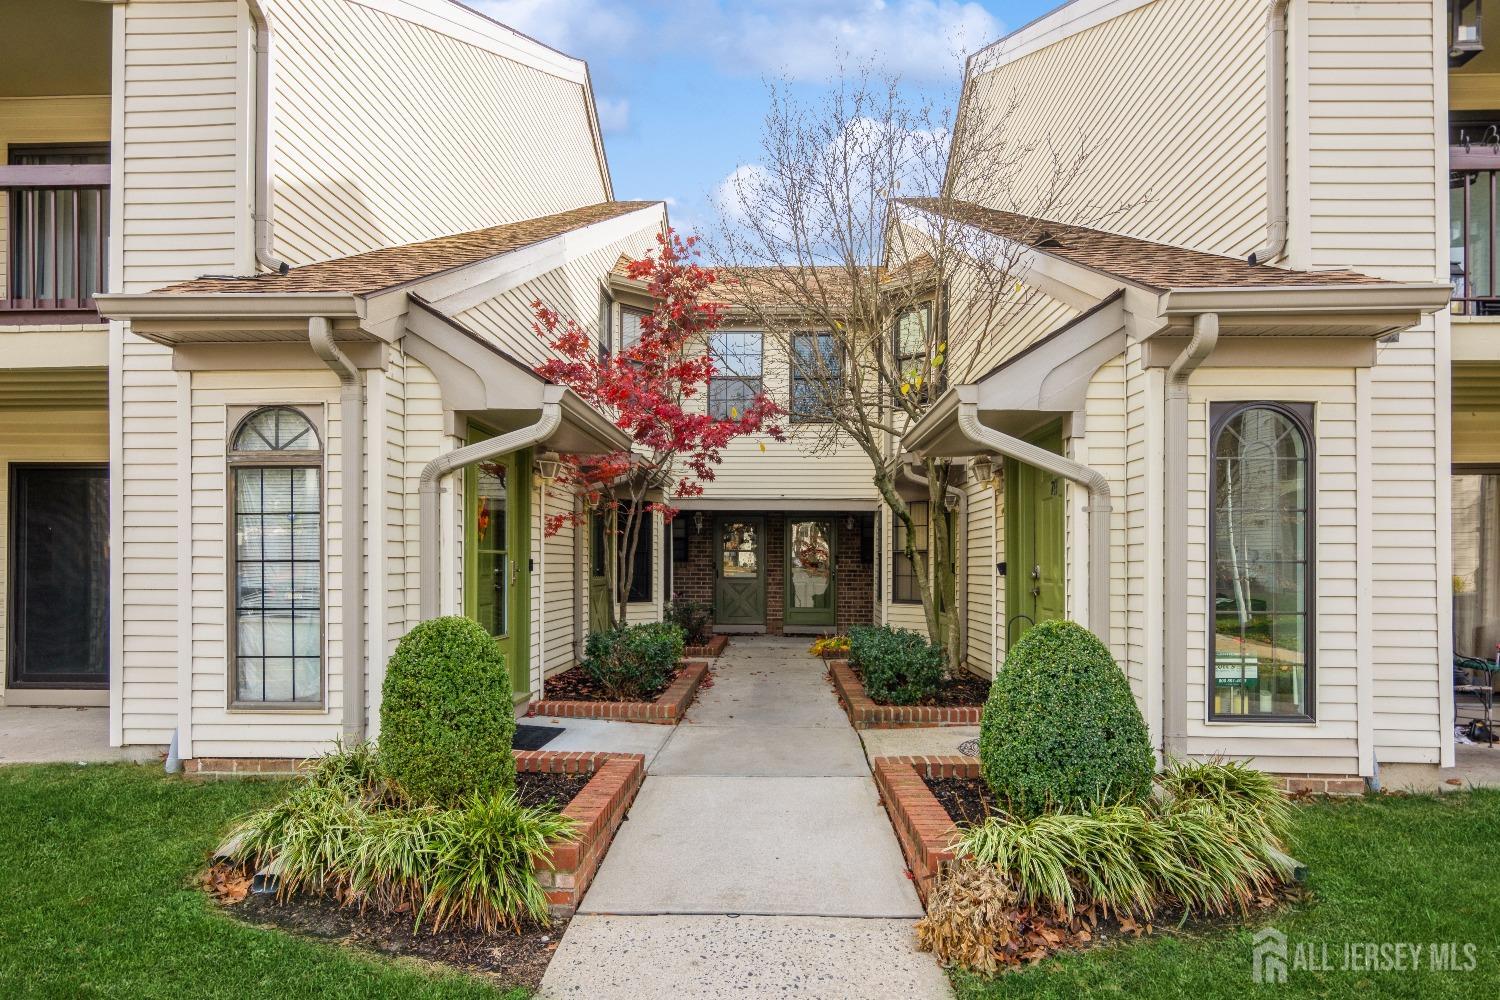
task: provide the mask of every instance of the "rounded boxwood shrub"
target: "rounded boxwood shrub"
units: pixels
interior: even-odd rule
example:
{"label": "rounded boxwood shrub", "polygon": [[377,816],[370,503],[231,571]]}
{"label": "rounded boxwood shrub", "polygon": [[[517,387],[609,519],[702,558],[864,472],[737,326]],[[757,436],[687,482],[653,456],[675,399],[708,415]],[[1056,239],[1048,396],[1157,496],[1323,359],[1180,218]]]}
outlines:
{"label": "rounded boxwood shrub", "polygon": [[1034,816],[1050,809],[1075,810],[1097,803],[1138,802],[1150,793],[1155,764],[1147,729],[1125,677],[1102,642],[1081,625],[1063,620],[1036,624],[1010,651],[1003,668],[993,682],[981,722],[980,755],[983,777],[1006,807],[1022,816]]}
{"label": "rounded boxwood shrub", "polygon": [[849,659],[860,671],[866,692],[878,705],[911,705],[937,694],[943,679],[943,649],[923,635],[910,630],[881,626],[855,626],[849,632]]}
{"label": "rounded boxwood shrub", "polygon": [[514,788],[516,771],[512,751],[515,729],[510,682],[504,658],[494,640],[478,624],[464,617],[442,617],[418,624],[401,640],[388,665],[384,683],[378,755],[382,773],[415,801],[451,805],[475,793],[489,795]]}

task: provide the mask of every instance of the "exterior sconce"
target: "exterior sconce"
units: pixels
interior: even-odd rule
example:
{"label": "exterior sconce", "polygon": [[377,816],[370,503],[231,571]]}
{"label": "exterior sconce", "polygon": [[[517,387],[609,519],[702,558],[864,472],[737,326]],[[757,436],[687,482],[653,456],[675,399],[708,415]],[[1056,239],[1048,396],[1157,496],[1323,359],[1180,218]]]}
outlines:
{"label": "exterior sconce", "polygon": [[535,464],[537,473],[542,479],[550,481],[556,479],[561,469],[561,462],[554,456],[547,455],[538,459]]}
{"label": "exterior sconce", "polygon": [[693,525],[695,534],[699,534],[702,532],[704,523],[704,515],[702,511],[696,511],[693,515]]}
{"label": "exterior sconce", "polygon": [[994,469],[991,459],[987,456],[979,456],[969,463],[969,470],[976,483],[987,483],[994,477]]}
{"label": "exterior sconce", "polygon": [[1461,66],[1483,51],[1481,0],[1447,0],[1450,41],[1449,54],[1449,67]]}
{"label": "exterior sconce", "polygon": [[846,530],[850,532],[854,531],[856,527],[856,520],[853,513],[846,515],[844,525]]}

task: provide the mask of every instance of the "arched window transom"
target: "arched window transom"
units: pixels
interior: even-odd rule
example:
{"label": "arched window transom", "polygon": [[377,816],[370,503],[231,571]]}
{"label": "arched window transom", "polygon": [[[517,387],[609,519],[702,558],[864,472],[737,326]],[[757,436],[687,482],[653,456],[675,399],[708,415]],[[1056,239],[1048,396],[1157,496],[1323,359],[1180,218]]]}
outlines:
{"label": "arched window transom", "polygon": [[1313,718],[1314,558],[1314,462],[1311,407],[1306,404],[1254,403],[1214,404],[1212,427],[1211,511],[1212,620],[1209,718],[1302,721]]}
{"label": "arched window transom", "polygon": [[289,407],[267,407],[252,413],[241,422],[231,448],[238,452],[253,452],[316,451],[320,448],[317,433],[311,422],[300,412]]}

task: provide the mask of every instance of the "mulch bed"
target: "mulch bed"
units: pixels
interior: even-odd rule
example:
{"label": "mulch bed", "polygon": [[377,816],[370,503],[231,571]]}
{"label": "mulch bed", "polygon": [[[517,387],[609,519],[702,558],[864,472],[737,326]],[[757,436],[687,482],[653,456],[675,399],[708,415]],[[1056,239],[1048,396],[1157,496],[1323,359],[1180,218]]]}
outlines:
{"label": "mulch bed", "polygon": [[923,781],[956,824],[963,826],[980,824],[995,811],[996,802],[992,791],[982,778],[936,777],[922,775]]}
{"label": "mulch bed", "polygon": [[540,806],[550,803],[560,811],[579,793],[592,777],[591,773],[551,773],[522,771],[517,774],[516,786],[518,797],[523,804],[529,806]]}
{"label": "mulch bed", "polygon": [[[990,680],[966,671],[958,676],[945,676],[939,689],[933,696],[917,701],[916,705],[931,707],[964,707],[984,704],[989,696]],[[864,686],[863,672],[853,661],[849,661],[850,668]],[[887,705],[892,703],[878,701],[871,695],[876,704]]]}
{"label": "mulch bed", "polygon": [[682,664],[668,674],[665,682],[659,686],[642,692],[640,696],[623,699],[609,694],[579,665],[545,679],[544,700],[551,701],[616,702],[626,701],[635,702],[651,702],[661,696],[676,678],[683,668]]}
{"label": "mulch bed", "polygon": [[421,959],[495,977],[497,985],[537,987],[568,923],[555,919],[550,927],[525,926],[520,933],[504,931],[492,934],[474,930],[447,929],[434,934],[426,929],[414,933],[411,915],[383,915],[373,911],[341,906],[332,900],[315,895],[301,894],[281,903],[273,897],[250,895],[227,910],[238,919],[260,926],[268,926],[390,955]]}

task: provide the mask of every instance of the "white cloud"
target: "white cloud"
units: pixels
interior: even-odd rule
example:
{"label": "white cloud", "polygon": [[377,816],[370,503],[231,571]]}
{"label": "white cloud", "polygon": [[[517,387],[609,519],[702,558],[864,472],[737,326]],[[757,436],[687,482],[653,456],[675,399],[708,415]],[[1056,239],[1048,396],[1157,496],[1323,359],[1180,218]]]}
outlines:
{"label": "white cloud", "polygon": [[629,127],[630,117],[630,103],[628,99],[599,97],[596,92],[595,103],[601,130],[605,133],[616,133],[625,131]]}
{"label": "white cloud", "polygon": [[724,68],[740,67],[749,72],[785,76],[795,80],[822,82],[836,71],[841,58],[855,64],[869,62],[877,72],[896,74],[915,83],[956,78],[962,54],[974,51],[1003,35],[1003,25],[978,3],[953,0],[766,0],[726,10],[716,4],[683,19],[685,33],[716,48],[728,61]]}
{"label": "white cloud", "polygon": [[721,181],[711,196],[712,203],[725,221],[735,225],[742,224],[747,218],[748,203],[755,203],[757,188],[769,180],[767,170],[759,164],[750,163],[738,166]]}
{"label": "white cloud", "polygon": [[638,27],[634,5],[606,0],[468,0],[478,9],[506,25],[573,56],[587,58],[622,51],[635,39]]}

